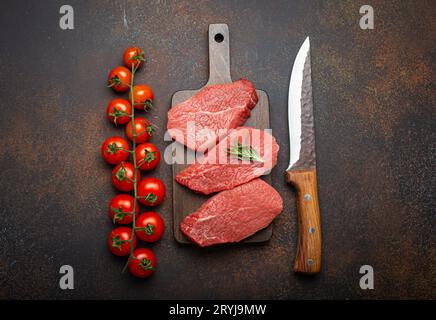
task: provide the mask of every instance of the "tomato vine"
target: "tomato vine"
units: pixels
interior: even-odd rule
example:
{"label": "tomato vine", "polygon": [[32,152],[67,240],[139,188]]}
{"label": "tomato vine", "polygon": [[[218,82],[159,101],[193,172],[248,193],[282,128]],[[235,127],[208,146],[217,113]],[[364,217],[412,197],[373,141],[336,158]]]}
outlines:
{"label": "tomato vine", "polygon": [[134,83],[134,77],[136,72],[140,65],[140,61],[137,57],[137,63],[132,63],[131,72],[132,73],[131,80],[129,86],[129,94],[131,95],[132,111],[131,117],[132,119],[132,150],[131,151],[134,169],[133,189],[134,197],[133,207],[132,214],[132,233],[131,237],[129,241],[130,247],[130,253],[126,263],[122,271],[123,273],[127,267],[130,260],[134,258],[133,256],[133,252],[135,248],[134,246],[134,242],[136,227],[136,217],[135,212],[138,198],[137,193],[137,171],[139,168],[136,162],[136,153],[134,152],[136,148],[136,137],[135,114],[135,105],[133,89]]}
{"label": "tomato vine", "polygon": [[[143,51],[137,48],[127,48],[124,57],[124,62],[131,70],[124,67],[117,67],[110,72],[107,86],[118,92],[129,92],[131,108],[126,100],[120,99],[112,100],[108,107],[108,117],[116,126],[118,118],[123,117],[131,118],[126,128],[126,134],[132,142],[132,150],[123,138],[115,137],[107,139],[103,146],[103,155],[106,161],[111,164],[118,164],[112,173],[114,186],[121,191],[133,191],[132,211],[124,212],[122,207],[116,208],[111,207],[110,215],[113,215],[113,222],[124,219],[124,215],[131,215],[132,228],[118,228],[113,230],[114,235],[109,237],[110,249],[115,255],[129,256],[122,272],[128,267],[132,274],[139,277],[148,277],[155,269],[156,259],[151,250],[143,248],[136,248],[136,231],[145,233],[149,236],[153,235],[156,226],[151,224],[144,226],[136,226],[137,214],[139,206],[138,201],[143,201],[143,196],[137,192],[140,177],[139,170],[145,161],[150,165],[151,161],[159,160],[159,153],[153,144],[148,143],[147,147],[142,144],[142,148],[154,148],[156,151],[149,152],[145,149],[146,153],[143,160],[141,154],[137,155],[137,144],[148,140],[154,131],[154,126],[144,118],[139,117],[135,120],[135,106],[141,105],[143,110],[149,111],[152,104],[153,94],[150,88],[146,85],[140,85],[149,91],[138,96],[135,92],[135,76],[138,70],[145,61]],[[118,151],[130,154],[132,158],[132,163],[124,163],[127,155],[117,156]],[[157,201],[157,196],[149,193],[147,199],[152,206]],[[143,125],[148,136],[144,136],[140,129],[136,127],[135,121],[139,121]],[[136,101],[135,97],[144,98],[146,94],[150,96],[144,102]],[[118,110],[116,105],[118,102],[127,112]],[[123,240],[118,233],[122,232]],[[114,252],[112,248],[120,250]],[[137,162],[138,155],[141,160]],[[137,53],[131,53],[132,49]],[[124,183],[123,186],[117,183]],[[152,195],[156,198],[151,199]]]}

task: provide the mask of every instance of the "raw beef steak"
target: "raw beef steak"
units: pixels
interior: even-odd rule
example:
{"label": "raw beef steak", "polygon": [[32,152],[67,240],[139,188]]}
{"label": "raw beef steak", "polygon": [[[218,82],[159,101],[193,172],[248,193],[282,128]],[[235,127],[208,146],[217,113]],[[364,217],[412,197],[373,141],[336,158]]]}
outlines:
{"label": "raw beef steak", "polygon": [[[276,165],[279,148],[274,137],[266,131],[261,130],[248,127],[240,127],[233,130],[202,158],[192,165],[179,172],[175,178],[177,182],[197,192],[204,194],[208,194],[230,189],[266,174]],[[247,152],[250,146],[254,152],[261,157],[261,161],[251,160],[241,160],[235,155],[229,153],[229,148],[236,146],[238,141]]]}
{"label": "raw beef steak", "polygon": [[197,211],[185,217],[180,226],[183,233],[190,239],[201,247],[217,244],[238,242],[246,238],[260,230],[267,227],[273,220],[283,209],[283,200],[277,191],[267,183],[260,179],[256,179],[230,190],[223,191],[207,200]]}
{"label": "raw beef steak", "polygon": [[229,130],[237,127],[243,125],[250,115],[250,110],[258,103],[258,98],[254,87],[250,81],[241,78],[241,79],[232,83],[209,86],[201,90],[189,99],[171,108],[168,114],[168,119],[167,128],[170,135],[173,139],[185,145],[193,150],[204,152],[209,148],[214,146],[218,139],[226,135]]}

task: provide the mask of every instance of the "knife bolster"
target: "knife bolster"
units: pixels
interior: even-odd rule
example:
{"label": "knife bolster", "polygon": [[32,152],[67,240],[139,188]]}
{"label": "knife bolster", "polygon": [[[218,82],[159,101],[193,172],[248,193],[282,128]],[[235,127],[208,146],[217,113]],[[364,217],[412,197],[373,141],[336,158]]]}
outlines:
{"label": "knife bolster", "polygon": [[292,170],[286,171],[286,176],[287,182],[292,184],[295,188],[297,193],[297,201],[299,232],[299,237],[296,257],[294,267],[295,272],[307,274],[314,274],[320,272],[321,262],[321,238],[320,215],[318,200],[317,185],[317,179],[316,168],[310,169]]}

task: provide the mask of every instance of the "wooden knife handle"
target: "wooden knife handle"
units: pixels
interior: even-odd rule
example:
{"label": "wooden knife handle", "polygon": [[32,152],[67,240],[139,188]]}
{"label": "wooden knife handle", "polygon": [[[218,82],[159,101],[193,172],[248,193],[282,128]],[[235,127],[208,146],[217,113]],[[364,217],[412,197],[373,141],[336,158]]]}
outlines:
{"label": "wooden knife handle", "polygon": [[296,257],[294,267],[294,271],[299,273],[312,274],[320,272],[321,263],[321,239],[320,216],[318,201],[317,186],[317,180],[316,169],[306,169],[304,170],[290,170],[286,172],[287,182],[292,184],[295,188],[297,192],[297,203],[299,227],[299,238]]}

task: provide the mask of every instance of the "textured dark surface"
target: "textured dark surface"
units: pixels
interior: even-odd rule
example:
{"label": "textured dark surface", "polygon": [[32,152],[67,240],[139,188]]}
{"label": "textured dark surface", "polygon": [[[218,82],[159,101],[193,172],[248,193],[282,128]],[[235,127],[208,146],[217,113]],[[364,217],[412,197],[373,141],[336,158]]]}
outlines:
{"label": "textured dark surface", "polygon": [[[141,1],[68,1],[75,9],[75,31],[61,31],[58,25],[60,1],[12,1],[0,14],[0,90],[1,102],[0,204],[0,298],[131,298],[146,299],[169,298],[358,298],[435,298],[436,272],[433,156],[435,91],[434,66],[436,26],[434,1],[371,1],[375,14],[375,30],[365,31],[359,28],[359,1],[252,1],[248,4],[244,1],[161,1],[151,4]],[[272,175],[273,184],[285,200],[285,210],[276,220],[273,237],[267,245],[243,245],[205,250],[177,245],[168,226],[162,241],[152,246],[159,259],[158,272],[147,281],[138,281],[127,274],[120,274],[124,261],[111,256],[106,247],[105,239],[111,227],[106,211],[108,201],[115,193],[110,183],[110,168],[100,159],[99,148],[105,138],[118,132],[105,118],[105,106],[114,94],[105,87],[105,79],[111,67],[119,64],[123,48],[135,42],[145,49],[150,62],[139,75],[139,80],[151,84],[155,92],[157,105],[150,117],[160,129],[153,141],[164,149],[163,130],[174,91],[201,87],[208,80],[207,33],[208,23],[228,23],[231,34],[231,67],[233,80],[243,75],[269,94],[272,130],[281,148],[278,164]],[[318,181],[324,246],[322,274],[311,278],[296,276],[292,270],[297,241],[295,195],[282,176],[288,162],[288,136],[286,120],[287,92],[291,64],[302,42],[308,34],[311,38],[312,73],[317,144]],[[59,266],[70,263],[75,269],[75,290],[63,291],[58,288]],[[359,288],[359,267],[364,264],[373,265],[375,272],[375,290],[365,292]],[[167,199],[159,209],[169,227],[171,222],[171,188]],[[155,173],[170,186],[171,167],[162,164]]]}

